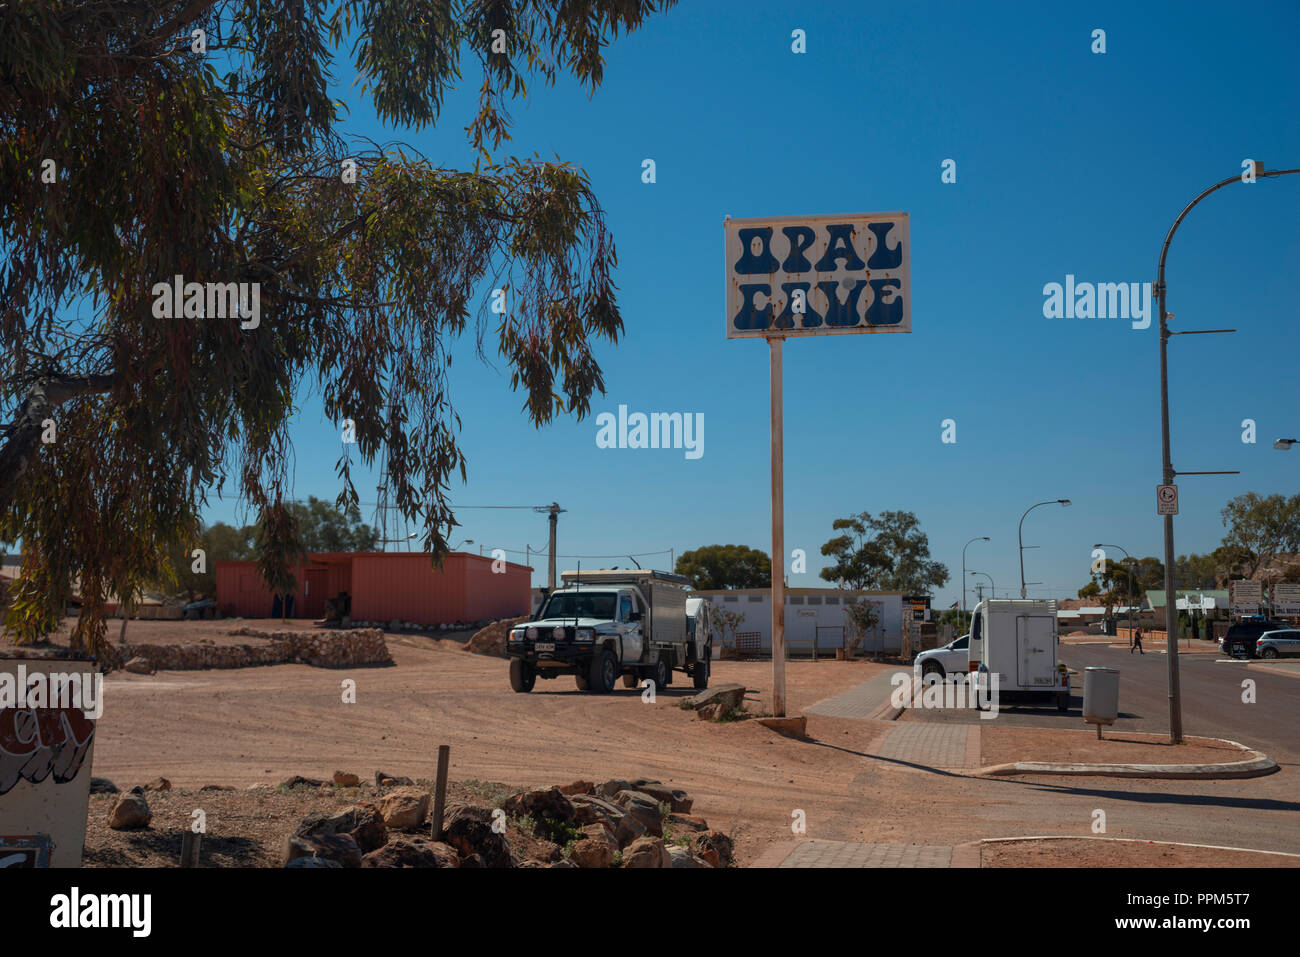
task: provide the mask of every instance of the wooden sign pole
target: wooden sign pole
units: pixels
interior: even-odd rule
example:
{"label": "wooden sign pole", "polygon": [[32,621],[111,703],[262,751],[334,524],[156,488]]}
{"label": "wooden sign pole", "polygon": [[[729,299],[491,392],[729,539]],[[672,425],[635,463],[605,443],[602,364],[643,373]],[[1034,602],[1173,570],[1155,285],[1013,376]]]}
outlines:
{"label": "wooden sign pole", "polygon": [[772,617],[771,624],[773,672],[773,714],[778,717],[786,716],[785,659],[786,655],[785,634],[784,532],[783,471],[783,381],[782,356],[783,336],[769,336],[770,364],[772,538],[771,569],[771,581]]}

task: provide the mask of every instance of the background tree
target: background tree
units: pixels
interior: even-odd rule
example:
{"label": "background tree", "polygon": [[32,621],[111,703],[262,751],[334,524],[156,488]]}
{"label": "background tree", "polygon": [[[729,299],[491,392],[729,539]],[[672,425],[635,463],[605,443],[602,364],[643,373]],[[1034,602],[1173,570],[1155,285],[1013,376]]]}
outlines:
{"label": "background tree", "polygon": [[[863,597],[845,605],[846,621],[848,628],[848,637],[847,646],[852,651],[856,651],[863,643],[867,634],[876,628],[880,622],[880,616],[875,606]],[[877,654],[882,649],[878,648]]]}
{"label": "background tree", "polygon": [[1228,531],[1223,540],[1223,546],[1234,550],[1239,557],[1238,569],[1247,578],[1253,577],[1260,568],[1269,564],[1278,554],[1300,550],[1300,493],[1289,498],[1280,494],[1262,496],[1254,492],[1248,492],[1231,499],[1221,512],[1222,521]]}
{"label": "background tree", "polygon": [[[172,543],[196,543],[207,490],[231,484],[258,516],[258,568],[271,591],[292,591],[297,526],[286,496],[292,447],[288,426],[294,395],[312,389],[336,425],[352,420],[357,444],[337,461],[341,509],[359,501],[350,476],[354,456],[369,466],[385,448],[393,500],[404,516],[425,529],[424,546],[440,560],[455,522],[446,494],[453,475],[467,475],[446,375],[452,342],[473,323],[480,352],[499,351],[530,420],[539,427],[564,412],[583,417],[604,380],[591,350],[597,339],[616,341],[622,329],[611,272],[616,254],[585,172],[567,163],[493,156],[510,132],[505,103],[566,72],[593,91],[602,79],[604,47],[673,0],[507,0],[411,6],[386,0],[156,0],[23,0],[0,4],[0,404],[15,410],[0,432],[0,541],[22,541],[25,561],[4,623],[20,642],[36,640],[56,625],[73,580],[79,576],[84,603],[71,646],[104,652],[104,598],[136,593],[165,567]],[[329,82],[333,71],[357,78],[380,120],[419,131],[438,122],[452,82],[478,74],[479,108],[465,129],[479,159],[470,171],[441,168],[412,150],[344,140]],[[157,286],[179,275],[187,282],[258,283],[260,311],[256,328],[194,308],[173,320],[156,317]],[[506,290],[506,313],[494,316],[476,292]],[[57,424],[57,442],[40,442],[46,419]]]}
{"label": "background tree", "polygon": [[[715,607],[711,613],[711,620],[721,638],[723,646],[735,647],[738,630],[745,621],[745,616],[741,613]],[[731,636],[728,644],[728,636]]]}
{"label": "background tree", "polygon": [[845,588],[890,590],[913,594],[929,594],[932,588],[942,587],[950,577],[945,565],[931,560],[927,537],[921,530],[915,514],[907,511],[885,511],[877,518],[866,512],[833,521],[833,529],[844,533],[822,545],[821,554],[835,560],[833,564],[822,569],[821,577]]}
{"label": "background tree", "polygon": [[359,508],[353,504],[342,510],[311,495],[306,503],[294,503],[291,507],[293,517],[298,526],[298,540],[304,552],[364,552],[377,550],[379,545],[378,532],[362,522]]}
{"label": "background tree", "polygon": [[676,573],[691,578],[696,590],[768,587],[771,582],[771,560],[765,552],[742,545],[711,545],[684,552],[678,557],[675,568]]}

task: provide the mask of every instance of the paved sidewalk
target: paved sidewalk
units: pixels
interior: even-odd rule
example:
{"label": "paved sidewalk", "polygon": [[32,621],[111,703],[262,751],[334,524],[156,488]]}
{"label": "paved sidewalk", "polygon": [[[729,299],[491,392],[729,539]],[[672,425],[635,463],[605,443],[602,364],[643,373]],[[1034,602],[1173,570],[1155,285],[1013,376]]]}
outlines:
{"label": "paved sidewalk", "polygon": [[787,841],[770,847],[752,866],[782,868],[945,868],[955,866],[979,866],[978,855],[960,854],[965,849],[946,846],[861,843],[818,840]]}
{"label": "paved sidewalk", "polygon": [[917,722],[904,722],[892,729],[876,751],[878,757],[908,762],[934,768],[963,768],[977,766],[979,760],[978,725],[932,724]]}
{"label": "paved sidewalk", "polygon": [[817,714],[832,717],[866,719],[888,702],[894,687],[891,681],[893,674],[898,673],[911,674],[911,669],[901,668],[894,671],[882,673],[836,696],[822,700],[805,709],[806,713]]}

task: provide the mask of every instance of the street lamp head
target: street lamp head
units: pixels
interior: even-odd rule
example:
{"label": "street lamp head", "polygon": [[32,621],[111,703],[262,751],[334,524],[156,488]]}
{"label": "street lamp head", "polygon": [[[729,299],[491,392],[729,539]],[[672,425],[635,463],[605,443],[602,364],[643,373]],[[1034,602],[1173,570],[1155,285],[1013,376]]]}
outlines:
{"label": "street lamp head", "polygon": [[1070,499],[1061,499],[1057,502],[1064,506],[1069,506],[1072,504]]}
{"label": "street lamp head", "polygon": [[981,540],[986,541],[990,541],[990,538],[986,536],[981,538]]}
{"label": "street lamp head", "polygon": [[1274,442],[1273,447],[1280,450],[1288,450],[1300,440],[1294,439],[1279,439]]}

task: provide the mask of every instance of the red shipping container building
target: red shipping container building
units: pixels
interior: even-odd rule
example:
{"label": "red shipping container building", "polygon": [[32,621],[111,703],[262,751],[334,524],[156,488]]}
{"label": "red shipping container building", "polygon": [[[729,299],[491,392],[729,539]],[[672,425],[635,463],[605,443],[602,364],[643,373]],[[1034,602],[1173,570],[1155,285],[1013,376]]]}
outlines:
{"label": "red shipping container building", "polygon": [[[529,613],[531,601],[531,569],[527,566],[463,552],[453,552],[445,558],[441,569],[432,565],[429,553],[370,552],[366,553],[309,553],[295,570],[298,585],[294,598],[293,618],[319,619],[325,615],[325,601],[347,591],[351,600],[350,613],[352,620],[385,622],[400,620],[427,626],[520,616]],[[254,561],[218,561],[216,565],[217,605],[225,615],[248,618],[271,617],[275,597],[262,581]]]}

